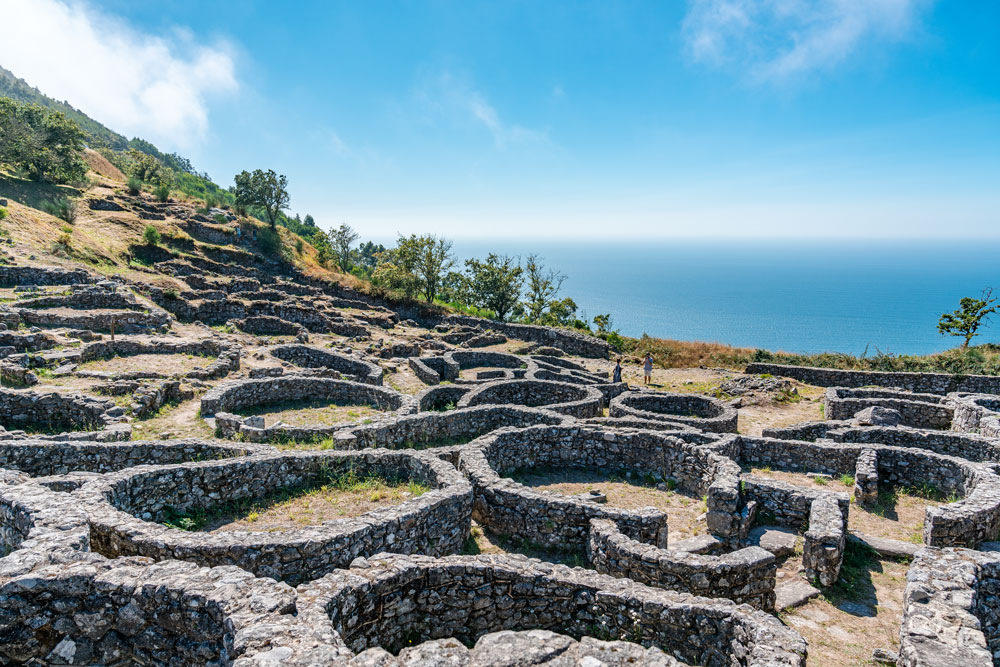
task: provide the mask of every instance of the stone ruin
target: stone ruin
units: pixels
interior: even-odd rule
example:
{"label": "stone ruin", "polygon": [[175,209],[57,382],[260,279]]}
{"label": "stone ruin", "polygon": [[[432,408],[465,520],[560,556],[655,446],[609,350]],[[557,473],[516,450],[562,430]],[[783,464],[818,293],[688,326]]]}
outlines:
{"label": "stone ruin", "polygon": [[[455,316],[414,322],[421,314],[303,278],[291,283],[227,245],[209,257],[153,258],[156,270],[177,277],[184,289],[99,281],[85,272],[41,267],[0,267],[0,287],[21,289],[0,312],[0,427],[0,664],[355,665],[603,664],[800,666],[806,663],[808,644],[781,620],[779,565],[788,553],[761,536],[762,527],[798,536],[804,576],[820,587],[836,585],[849,542],[869,539],[848,529],[853,507],[875,504],[883,489],[912,485],[935,488],[946,500],[926,509],[920,545],[869,541],[874,548],[912,558],[904,599],[898,665],[991,664],[1000,652],[1000,426],[1000,382],[993,378],[853,372],[754,365],[732,386],[746,392],[788,389],[784,376],[828,387],[824,420],[765,430],[761,437],[739,434],[735,404],[706,396],[657,392],[615,384],[584,360],[607,358],[607,344],[577,333]],[[395,505],[292,529],[181,530],[174,519],[329,483],[358,473],[418,484],[423,491]],[[564,495],[517,482],[519,471],[607,471],[703,500],[702,535],[678,538],[669,511],[604,505],[600,494]],[[133,427],[179,401],[201,406],[195,421],[217,437],[133,441]],[[254,412],[296,401],[372,408],[372,416],[310,425],[285,424]],[[500,538],[574,554],[578,568],[508,553],[464,555],[474,524]],[[844,491],[760,473],[852,478]],[[205,243],[225,242],[225,228],[191,219],[188,232]],[[121,370],[94,370],[92,363],[140,356],[165,362]],[[168,370],[170,359],[199,360],[196,369]],[[401,368],[424,387],[397,388]]]}

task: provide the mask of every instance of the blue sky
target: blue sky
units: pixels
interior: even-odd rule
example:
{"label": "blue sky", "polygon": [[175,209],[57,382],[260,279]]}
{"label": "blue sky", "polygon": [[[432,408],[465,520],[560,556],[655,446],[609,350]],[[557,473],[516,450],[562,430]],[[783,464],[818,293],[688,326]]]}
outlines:
{"label": "blue sky", "polygon": [[14,28],[0,44],[0,63],[50,95],[66,100],[114,128],[184,154],[224,185],[242,168],[272,168],[289,176],[292,212],[311,213],[325,227],[347,222],[369,237],[428,231],[454,238],[752,236],[1000,237],[1000,4],[992,0],[709,0],[645,2],[276,2],[3,0],[0,22]]}

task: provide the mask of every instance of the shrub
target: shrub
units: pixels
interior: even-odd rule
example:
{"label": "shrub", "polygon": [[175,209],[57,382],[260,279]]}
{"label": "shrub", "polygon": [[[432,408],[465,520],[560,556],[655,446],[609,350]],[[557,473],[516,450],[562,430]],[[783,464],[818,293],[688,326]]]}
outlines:
{"label": "shrub", "polygon": [[73,231],[73,227],[67,224],[61,226],[61,231],[66,234],[71,234]]}
{"label": "shrub", "polygon": [[165,298],[173,300],[177,300],[180,296],[179,292],[177,288],[166,288],[163,293]]}
{"label": "shrub", "polygon": [[55,243],[56,246],[67,250],[71,248],[72,239],[68,233],[62,233],[58,238]]}
{"label": "shrub", "polygon": [[170,189],[168,185],[161,184],[154,189],[154,195],[158,201],[166,203],[169,199]]}
{"label": "shrub", "polygon": [[129,194],[133,195],[137,195],[141,192],[142,186],[142,181],[135,177],[130,177],[126,184]]}
{"label": "shrub", "polygon": [[270,256],[280,256],[282,249],[282,242],[279,234],[276,229],[266,228],[262,228],[257,231],[257,238],[258,246],[263,253]]}
{"label": "shrub", "polygon": [[301,255],[303,253],[304,249],[304,241],[300,238],[296,240],[295,247],[297,253]]}
{"label": "shrub", "polygon": [[147,225],[144,230],[143,234],[143,238],[146,244],[150,246],[156,246],[160,243],[161,236],[157,229],[152,225]]}
{"label": "shrub", "polygon": [[4,219],[8,216],[8,212],[6,208],[4,207],[0,207],[0,220]]}
{"label": "shrub", "polygon": [[224,225],[228,223],[226,216],[222,214],[214,214],[213,219],[217,224]]}
{"label": "shrub", "polygon": [[77,214],[77,207],[76,202],[64,197],[43,203],[42,210],[71,224],[75,222]]}
{"label": "shrub", "polygon": [[209,209],[217,207],[219,203],[218,197],[211,193],[207,193],[204,198],[205,206],[206,209]]}

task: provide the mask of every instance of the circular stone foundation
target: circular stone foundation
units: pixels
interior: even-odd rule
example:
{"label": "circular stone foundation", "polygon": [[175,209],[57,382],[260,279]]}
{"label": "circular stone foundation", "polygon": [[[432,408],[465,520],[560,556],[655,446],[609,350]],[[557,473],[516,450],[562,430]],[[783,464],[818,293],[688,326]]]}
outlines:
{"label": "circular stone foundation", "polygon": [[714,432],[737,433],[737,410],[721,400],[709,397],[691,394],[652,392],[625,392],[613,399],[609,407],[609,416],[674,422],[688,425],[700,430]]}
{"label": "circular stone foundation", "polygon": [[120,444],[81,441],[59,442],[36,440],[19,440],[0,443],[0,468],[22,471],[33,477],[60,475],[77,472],[105,473],[141,465],[162,465],[193,461],[213,460],[237,457],[274,450],[268,447],[246,444],[231,444],[193,439],[170,441],[132,441]]}
{"label": "circular stone foundation", "polygon": [[623,533],[642,542],[663,546],[667,545],[667,514],[653,508],[630,510],[611,507],[576,497],[536,491],[506,476],[523,469],[592,469],[610,473],[621,471],[662,482],[670,479],[680,490],[699,496],[706,496],[708,530],[725,539],[739,531],[739,468],[733,461],[702,447],[687,443],[666,433],[575,425],[560,426],[537,426],[499,431],[482,437],[465,446],[459,455],[459,466],[472,483],[475,491],[473,518],[493,533],[530,541],[547,547],[580,550],[587,544],[591,519],[608,519],[615,523]]}
{"label": "circular stone foundation", "polygon": [[269,354],[278,359],[303,368],[326,370],[345,375],[351,380],[373,385],[383,385],[383,369],[376,364],[367,361],[304,345],[283,345],[273,347],[268,350]]}
{"label": "circular stone foundation", "polygon": [[726,600],[713,600],[650,588],[631,581],[516,556],[454,556],[440,559],[384,555],[359,564],[346,572],[336,572],[300,588],[299,612],[305,624],[335,630],[351,650],[358,652],[377,646],[394,653],[412,643],[452,636],[468,646],[495,630],[548,630],[576,638],[597,636],[654,646],[692,665],[804,666],[807,645],[799,635],[772,616]]}
{"label": "circular stone foundation", "polygon": [[[460,550],[470,530],[471,489],[467,481],[449,464],[426,453],[379,450],[360,452],[292,452],[223,461],[128,469],[86,484],[73,494],[89,514],[93,549],[107,556],[142,555],[160,560],[175,558],[209,566],[237,565],[256,574],[297,584],[349,565],[353,559],[382,551],[439,555]],[[368,475],[415,482],[431,489],[399,505],[381,508],[356,517],[326,521],[321,525],[270,532],[239,530],[211,533],[190,532],[160,524],[166,519],[224,508],[238,502],[263,500],[281,491],[305,490],[344,478],[356,478]]]}
{"label": "circular stone foundation", "polygon": [[238,434],[250,440],[259,442],[299,440],[304,441],[316,441],[355,424],[362,419],[361,415],[352,418],[347,410],[347,420],[336,419],[335,423],[294,425],[277,422],[268,425],[264,416],[232,414],[236,411],[249,412],[278,407],[290,410],[328,406],[364,406],[374,411],[367,422],[375,422],[378,412],[392,413],[397,416],[417,412],[417,399],[384,387],[326,378],[291,375],[271,378],[251,379],[226,383],[209,391],[201,400],[201,417],[215,416],[216,435],[229,438]]}
{"label": "circular stone foundation", "polygon": [[537,380],[510,380],[483,384],[465,395],[456,405],[461,408],[482,405],[519,405],[529,407],[543,407],[553,411],[579,418],[597,417],[602,413],[604,402],[603,394],[593,387],[557,382],[549,382]]}
{"label": "circular stone foundation", "polygon": [[173,377],[196,380],[207,380],[223,378],[240,367],[240,350],[238,346],[226,345],[215,340],[182,341],[151,339],[120,339],[112,341],[101,341],[90,343],[80,349],[78,358],[62,356],[58,357],[59,364],[70,360],[82,364],[91,362],[144,355],[154,355],[167,357],[173,355],[188,355],[206,358],[206,366],[175,373],[165,373],[158,370],[138,369],[125,371],[77,370],[76,374],[83,377],[93,377],[112,380],[128,380]]}
{"label": "circular stone foundation", "polygon": [[61,430],[102,433],[102,439],[128,439],[131,429],[124,410],[111,401],[78,394],[66,394],[51,392],[18,391],[0,388],[0,422],[9,430],[20,429],[30,433],[55,433]]}

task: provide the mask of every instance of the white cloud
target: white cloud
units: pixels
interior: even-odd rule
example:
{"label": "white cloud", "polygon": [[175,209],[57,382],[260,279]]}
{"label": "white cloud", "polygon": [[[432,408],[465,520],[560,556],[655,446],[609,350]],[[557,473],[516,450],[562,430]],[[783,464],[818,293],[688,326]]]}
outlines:
{"label": "white cloud", "polygon": [[446,72],[424,83],[418,92],[418,97],[429,107],[437,112],[457,116],[458,120],[471,121],[487,130],[491,135],[496,146],[502,149],[514,144],[541,142],[548,141],[546,132],[531,129],[503,120],[497,110],[480,91]]}
{"label": "white cloud", "polygon": [[695,61],[721,66],[735,65],[744,69],[752,80],[778,82],[814,71],[829,69],[848,60],[865,46],[874,42],[898,42],[908,37],[917,23],[920,12],[933,0],[692,0],[683,25],[683,32],[688,52]]}
{"label": "white cloud", "polygon": [[179,29],[170,37],[143,33],[115,17],[104,14],[81,2],[65,2],[58,0],[3,0],[0,4],[0,25],[6,26],[0,44],[0,64],[49,96],[66,101],[122,134],[163,142],[168,146],[190,146],[205,135],[208,125],[207,100],[212,96],[237,90],[233,59],[226,44],[199,45],[188,31]]}

